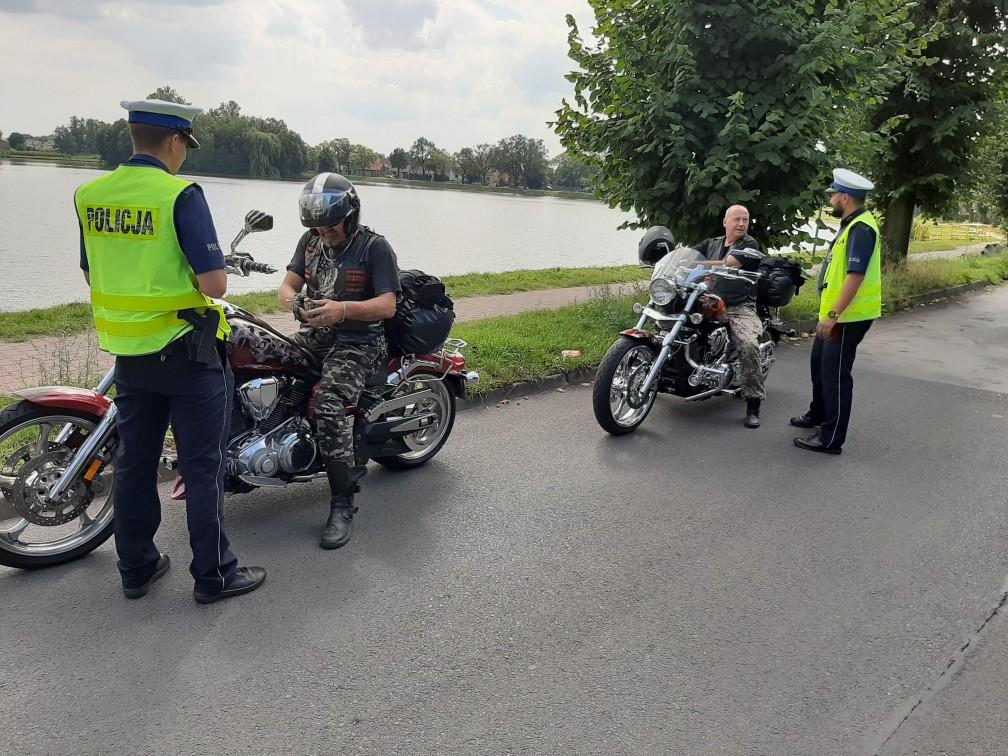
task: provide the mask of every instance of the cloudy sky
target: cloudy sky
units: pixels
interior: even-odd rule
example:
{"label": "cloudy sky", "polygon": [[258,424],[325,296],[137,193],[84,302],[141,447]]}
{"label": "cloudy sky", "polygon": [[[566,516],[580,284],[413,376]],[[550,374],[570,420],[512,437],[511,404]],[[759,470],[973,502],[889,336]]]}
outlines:
{"label": "cloudy sky", "polygon": [[586,24],[593,19],[586,0],[89,0],[0,0],[0,130],[42,135],[77,114],[111,121],[123,116],[118,101],[141,98],[161,84],[171,84],[190,101],[205,108],[233,98],[246,114],[280,117],[312,144],[341,135],[386,153],[422,135],[450,150],[519,133],[544,139],[554,154],[560,145],[546,124],[571,86],[562,76],[573,67],[567,56],[565,13]]}

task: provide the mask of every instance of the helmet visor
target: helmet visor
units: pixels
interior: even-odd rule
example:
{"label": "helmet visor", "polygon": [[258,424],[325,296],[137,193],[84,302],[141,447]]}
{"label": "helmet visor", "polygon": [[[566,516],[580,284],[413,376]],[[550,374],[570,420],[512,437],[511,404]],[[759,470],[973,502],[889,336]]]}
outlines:
{"label": "helmet visor", "polygon": [[302,194],[299,201],[300,216],[303,224],[310,227],[337,225],[342,222],[352,208],[350,192],[344,191]]}

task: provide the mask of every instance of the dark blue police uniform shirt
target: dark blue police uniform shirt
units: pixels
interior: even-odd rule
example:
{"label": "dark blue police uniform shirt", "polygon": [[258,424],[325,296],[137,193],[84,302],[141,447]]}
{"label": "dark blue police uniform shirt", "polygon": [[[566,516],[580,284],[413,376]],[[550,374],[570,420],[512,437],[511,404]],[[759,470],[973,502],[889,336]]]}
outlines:
{"label": "dark blue police uniform shirt", "polygon": [[[196,185],[191,185],[182,191],[177,198],[174,208],[174,220],[176,232],[183,252],[195,273],[200,274],[225,268],[224,257],[219,244],[212,217],[201,188]],[[158,159],[148,155],[135,155],[124,165],[137,166],[146,166],[167,171],[167,167]],[[80,266],[83,271],[89,271],[89,266],[84,241],[83,231],[81,227],[80,236]]]}
{"label": "dark blue police uniform shirt", "polygon": [[[847,244],[847,273],[863,274],[867,272],[868,266],[876,245],[876,234],[874,230],[864,223],[856,223],[849,233]],[[862,210],[853,214],[846,219],[843,225],[850,223],[866,210]]]}

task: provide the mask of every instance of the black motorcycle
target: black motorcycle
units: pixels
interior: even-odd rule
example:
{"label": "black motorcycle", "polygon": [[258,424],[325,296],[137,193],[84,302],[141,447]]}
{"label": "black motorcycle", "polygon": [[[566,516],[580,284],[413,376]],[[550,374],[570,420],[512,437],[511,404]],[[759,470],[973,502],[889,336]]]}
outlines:
{"label": "black motorcycle", "polygon": [[761,369],[766,376],[775,359],[775,346],[783,335],[795,335],[781,324],[780,308],[789,303],[805,279],[798,264],[785,258],[765,256],[755,250],[740,250],[732,253],[742,261],[742,267],[708,266],[702,254],[688,247],[674,248],[671,232],[661,227],[650,230],[639,251],[644,264],[661,254],[650,281],[648,305],[635,304],[635,312],[641,316],[635,327],[622,332],[597,369],[593,390],[593,410],[600,427],[614,435],[631,433],[647,418],[658,393],[666,393],[697,401],[720,395],[735,395],[739,389],[738,357],[730,336],[727,313],[728,304],[754,296],[764,329],[759,341]]}

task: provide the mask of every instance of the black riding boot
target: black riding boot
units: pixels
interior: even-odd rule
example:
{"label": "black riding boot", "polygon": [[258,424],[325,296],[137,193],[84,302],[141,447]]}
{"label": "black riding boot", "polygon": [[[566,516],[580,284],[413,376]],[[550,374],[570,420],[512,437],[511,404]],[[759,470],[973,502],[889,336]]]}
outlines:
{"label": "black riding boot", "polygon": [[354,494],[359,491],[358,483],[367,473],[366,466],[350,466],[343,461],[326,463],[326,470],[331,491],[330,513],[320,538],[320,546],[325,549],[335,549],[344,546],[351,539],[353,514],[358,511],[354,504]]}
{"label": "black riding boot", "polygon": [[759,413],[761,403],[761,399],[746,399],[747,404],[746,415],[744,422],[745,427],[750,428],[757,428],[760,426]]}

